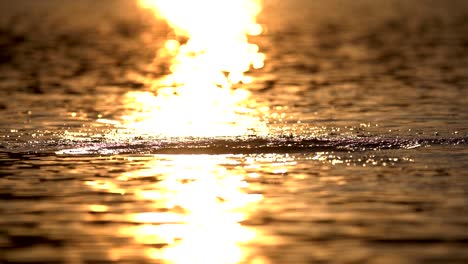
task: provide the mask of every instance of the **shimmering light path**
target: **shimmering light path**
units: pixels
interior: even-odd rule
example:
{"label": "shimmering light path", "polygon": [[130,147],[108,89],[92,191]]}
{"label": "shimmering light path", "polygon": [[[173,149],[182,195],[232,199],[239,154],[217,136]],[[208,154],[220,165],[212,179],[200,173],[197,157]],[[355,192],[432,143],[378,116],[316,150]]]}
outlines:
{"label": "shimmering light path", "polygon": [[[259,0],[244,0],[240,1],[228,0],[219,1],[207,0],[196,1],[184,0],[171,1],[147,0],[139,0],[140,5],[166,20],[175,32],[174,38],[168,39],[156,59],[166,56],[170,56],[170,68],[171,74],[159,80],[147,80],[156,93],[132,92],[127,95],[129,104],[134,104],[137,111],[123,117],[123,125],[140,133],[170,137],[190,136],[194,137],[235,136],[250,134],[264,135],[268,132],[264,123],[262,123],[260,114],[266,108],[257,108],[249,97],[251,93],[243,88],[233,89],[233,85],[240,83],[249,83],[253,80],[243,74],[251,69],[263,67],[264,57],[257,45],[248,42],[248,35],[259,35],[263,29],[255,20],[261,9]],[[182,43],[182,38],[187,40]]]}
{"label": "shimmering light path", "polygon": [[[248,193],[249,184],[246,180],[246,172],[241,163],[227,156],[183,155],[175,156],[157,156],[153,159],[149,158],[143,169],[124,173],[115,179],[88,181],[86,184],[98,190],[109,192],[127,192],[132,193],[137,201],[151,201],[153,209],[148,212],[129,214],[127,221],[134,222],[140,225],[121,228],[118,232],[123,236],[132,236],[136,243],[146,245],[157,245],[152,248],[148,248],[144,251],[150,259],[161,260],[170,263],[208,263],[212,264],[235,263],[245,261],[250,253],[244,246],[257,237],[257,233],[254,229],[243,226],[239,223],[246,220],[262,198],[262,194]],[[141,185],[137,185],[130,189],[126,186],[128,182],[137,181],[150,177],[158,177],[158,182]],[[231,170],[226,169],[226,165],[238,168]],[[118,255],[120,251],[114,251]]]}

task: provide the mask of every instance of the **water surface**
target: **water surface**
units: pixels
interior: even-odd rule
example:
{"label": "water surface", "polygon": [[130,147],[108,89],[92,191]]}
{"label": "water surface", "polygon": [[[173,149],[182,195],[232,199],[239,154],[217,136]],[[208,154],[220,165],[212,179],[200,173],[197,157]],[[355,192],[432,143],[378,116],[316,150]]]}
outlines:
{"label": "water surface", "polygon": [[251,39],[266,56],[265,67],[249,73],[254,82],[238,86],[251,92],[251,110],[268,109],[258,112],[259,125],[243,136],[214,137],[165,137],[121,126],[125,116],[135,116],[143,111],[136,98],[150,98],[154,91],[147,84],[169,74],[169,61],[154,58],[172,29],[130,1],[78,1],[67,3],[22,0],[15,3],[0,1],[0,215],[0,262],[5,263],[463,263],[468,260],[466,251],[468,218],[467,207],[468,66],[467,46],[468,10],[464,1],[349,1],[266,1],[259,20],[267,30],[260,36]]}

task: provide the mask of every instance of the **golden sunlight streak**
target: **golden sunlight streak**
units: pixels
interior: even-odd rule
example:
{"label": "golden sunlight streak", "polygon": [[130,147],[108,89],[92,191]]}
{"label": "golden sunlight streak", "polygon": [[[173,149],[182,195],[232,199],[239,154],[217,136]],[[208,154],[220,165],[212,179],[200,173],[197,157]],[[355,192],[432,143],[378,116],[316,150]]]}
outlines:
{"label": "golden sunlight streak", "polygon": [[263,199],[262,195],[248,192],[249,185],[244,178],[245,172],[240,166],[236,169],[227,169],[225,165],[238,167],[236,162],[225,156],[189,155],[177,155],[173,156],[162,156],[148,161],[146,168],[138,171],[123,173],[114,184],[97,183],[88,185],[98,188],[104,186],[119,189],[118,185],[124,185],[129,182],[138,181],[146,177],[153,177],[160,180],[143,186],[139,185],[127,191],[135,196],[137,203],[151,205],[152,211],[136,213],[127,215],[130,221],[139,225],[122,228],[119,233],[124,236],[133,237],[139,244],[148,246],[145,251],[148,258],[167,263],[191,263],[218,264],[239,263],[248,259],[252,254],[246,245],[253,240],[258,238],[258,233],[254,230],[241,225],[241,221],[246,220],[259,202]]}
{"label": "golden sunlight streak", "polygon": [[251,134],[264,135],[268,132],[252,102],[249,91],[240,88],[234,89],[232,85],[252,82],[252,79],[244,74],[251,69],[263,67],[265,57],[259,50],[258,46],[248,42],[248,35],[260,35],[263,29],[255,20],[261,9],[260,0],[139,0],[140,6],[152,10],[158,16],[164,18],[175,31],[176,37],[167,40],[159,57],[170,57],[170,74],[161,80],[150,80],[156,93],[132,92],[127,95],[127,104],[134,106],[135,111],[124,117],[123,125],[128,128],[153,135],[206,137],[221,136],[239,136]]}

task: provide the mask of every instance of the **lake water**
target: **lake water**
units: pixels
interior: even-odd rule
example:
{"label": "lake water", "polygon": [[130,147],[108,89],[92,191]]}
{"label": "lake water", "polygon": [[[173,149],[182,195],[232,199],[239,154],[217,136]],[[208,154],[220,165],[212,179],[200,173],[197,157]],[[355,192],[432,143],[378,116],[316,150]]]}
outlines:
{"label": "lake water", "polygon": [[[143,119],[158,92],[150,85],[169,73],[170,61],[155,56],[173,30],[130,0],[74,1],[1,1],[0,8],[0,263],[317,263],[466,263],[468,259],[468,171],[468,5],[466,1],[392,0],[329,1],[265,0],[259,20],[265,29],[263,35],[251,38],[265,55],[265,67],[248,73],[253,82],[234,87],[250,92],[249,103],[244,105],[239,121],[222,124],[233,128],[247,124],[248,134],[216,136],[217,130],[207,136],[167,136],[123,125],[129,116]],[[171,122],[176,123],[183,117],[175,115]],[[159,130],[158,120],[148,119]],[[182,127],[172,133],[188,132]]]}

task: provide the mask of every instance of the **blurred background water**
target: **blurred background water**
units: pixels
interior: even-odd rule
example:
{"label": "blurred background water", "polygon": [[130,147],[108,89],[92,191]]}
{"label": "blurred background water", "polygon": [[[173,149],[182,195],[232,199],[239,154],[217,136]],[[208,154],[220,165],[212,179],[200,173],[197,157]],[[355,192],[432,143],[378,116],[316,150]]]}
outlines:
{"label": "blurred background water", "polygon": [[254,128],[249,135],[241,137],[163,138],[122,128],[119,123],[124,117],[145,111],[131,99],[155,93],[147,84],[170,73],[170,60],[154,58],[172,31],[166,24],[130,0],[73,1],[33,0],[10,1],[2,0],[0,4],[0,263],[465,263],[468,259],[466,251],[468,218],[467,200],[468,70],[468,5],[466,1],[392,0],[327,1],[263,0],[263,10],[258,19],[265,29],[263,35],[250,38],[266,56],[264,68],[251,71],[252,83],[237,86],[250,92],[255,108],[269,110],[259,117],[269,134],[260,136]]}

